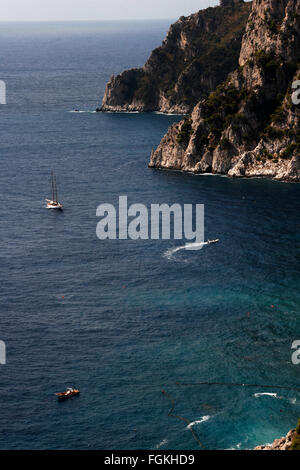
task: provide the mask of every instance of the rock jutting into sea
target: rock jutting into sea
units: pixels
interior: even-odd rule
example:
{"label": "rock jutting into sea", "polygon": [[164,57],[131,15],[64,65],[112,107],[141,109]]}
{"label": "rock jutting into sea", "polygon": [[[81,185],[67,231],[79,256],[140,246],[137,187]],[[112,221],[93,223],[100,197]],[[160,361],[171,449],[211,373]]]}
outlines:
{"label": "rock jutting into sea", "polygon": [[292,98],[294,85],[300,78],[300,0],[254,0],[243,38],[239,59],[239,66],[205,99],[199,101],[190,115],[178,123],[171,126],[156,150],[152,152],[149,167],[171,169],[199,173],[208,173],[225,174],[232,177],[269,177],[285,181],[300,181],[300,107]]}
{"label": "rock jutting into sea", "polygon": [[274,440],[273,444],[268,444],[255,447],[254,451],[255,450],[292,450],[290,451],[296,450],[300,450],[300,420],[298,420],[298,423],[296,429],[294,429],[290,430],[286,436],[279,439]]}
{"label": "rock jutting into sea", "polygon": [[149,111],[156,111],[166,113],[183,114],[190,113],[199,100],[205,98],[215,87],[226,79],[227,75],[237,67],[241,46],[241,42],[251,8],[251,2],[246,3],[242,0],[221,0],[221,6],[211,7],[186,17],[182,16],[178,21],[171,26],[167,35],[161,46],[155,49],[143,68],[127,70],[116,76],[112,76],[107,84],[102,104],[98,111],[120,112],[136,111],[140,112]]}
{"label": "rock jutting into sea", "polygon": [[265,451],[272,450],[291,450],[292,444],[296,435],[296,430],[294,429],[290,430],[286,436],[279,439],[273,440],[275,441],[271,444],[267,445],[263,445],[255,447],[254,450]]}

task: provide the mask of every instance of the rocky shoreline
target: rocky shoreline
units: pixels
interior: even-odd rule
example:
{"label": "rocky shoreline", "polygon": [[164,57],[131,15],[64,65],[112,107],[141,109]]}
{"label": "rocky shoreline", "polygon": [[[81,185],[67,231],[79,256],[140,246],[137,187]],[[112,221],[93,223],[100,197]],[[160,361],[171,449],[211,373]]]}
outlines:
{"label": "rocky shoreline", "polygon": [[286,436],[279,439],[274,440],[273,444],[268,445],[264,445],[255,447],[254,450],[263,451],[269,451],[286,450],[290,450],[293,442],[297,434],[295,429],[293,429],[288,432]]}
{"label": "rocky shoreline", "polygon": [[[300,84],[300,0],[254,0],[246,3],[242,0],[220,0],[220,6],[206,9],[188,17],[181,17],[171,28],[162,46],[154,51],[142,69],[132,69],[112,78],[107,85],[102,105],[97,111],[116,112],[154,112],[187,114],[180,122],[172,125],[150,157],[149,167],[183,171],[197,174],[206,173],[226,175],[230,177],[264,177],[286,182],[300,182],[300,106],[294,98],[294,84]],[[229,55],[226,68],[219,55]],[[203,67],[205,58],[209,65],[205,73]],[[201,48],[202,42],[207,50],[207,56]],[[221,74],[220,67],[226,72],[226,78]],[[228,29],[235,32],[227,37]],[[234,54],[229,53],[229,44]]]}
{"label": "rocky shoreline", "polygon": [[196,173],[209,173],[225,174],[231,177],[268,177],[283,181],[296,182],[300,181],[300,106],[296,106],[292,100],[292,83],[300,79],[300,0],[254,0],[252,9],[243,39],[238,68],[228,76],[227,80],[216,88],[208,97],[197,104],[189,117],[170,127],[156,150],[151,153],[149,168],[177,169]]}

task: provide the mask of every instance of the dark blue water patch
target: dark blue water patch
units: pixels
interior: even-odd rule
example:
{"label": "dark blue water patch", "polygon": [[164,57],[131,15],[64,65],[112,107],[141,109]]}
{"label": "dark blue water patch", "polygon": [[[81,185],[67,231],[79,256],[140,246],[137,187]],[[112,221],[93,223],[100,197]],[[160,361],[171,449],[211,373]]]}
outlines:
{"label": "dark blue water patch", "polygon": [[169,20],[153,22],[145,21],[121,22],[86,22],[64,23],[0,23],[1,54],[0,77],[7,83],[7,109],[16,109],[21,112],[57,109],[63,110],[72,109],[90,110],[96,108],[103,96],[105,85],[111,75],[119,73],[125,69],[142,66],[147,59],[151,50],[160,45],[169,27]]}
{"label": "dark blue water patch", "polygon": [[[299,414],[299,392],[276,389],[276,385],[298,386],[298,367],[291,363],[291,346],[299,331],[299,229],[298,214],[299,186],[260,179],[242,180],[152,170],[147,167],[151,149],[157,145],[168,127],[180,117],[149,114],[105,114],[68,112],[77,107],[84,111],[92,111],[102,96],[108,76],[126,67],[142,65],[150,51],[165,35],[165,24],[142,25],[122,24],[83,26],[81,30],[68,26],[36,25],[34,29],[22,25],[9,32],[1,26],[3,53],[0,72],[8,74],[9,105],[0,109],[1,133],[1,162],[0,183],[2,200],[0,237],[1,283],[1,306],[0,337],[7,344],[7,366],[1,366],[1,417],[0,448],[21,449],[197,449],[198,445],[185,422],[168,417],[171,402],[161,393],[164,389],[175,400],[175,413],[189,420],[206,448],[250,448],[282,436],[295,425]],[[219,244],[192,251],[184,250],[185,241],[175,240],[98,240],[96,234],[96,207],[103,202],[117,204],[120,195],[128,195],[128,204],[180,203],[205,205],[205,238],[220,238]],[[60,198],[66,209],[61,213],[46,211],[44,199],[50,196],[50,170],[56,170]],[[193,383],[199,381],[218,381],[275,385],[273,389],[196,386],[180,387],[176,382]],[[69,385],[79,386],[82,395],[64,403],[58,403],[54,394]]]}

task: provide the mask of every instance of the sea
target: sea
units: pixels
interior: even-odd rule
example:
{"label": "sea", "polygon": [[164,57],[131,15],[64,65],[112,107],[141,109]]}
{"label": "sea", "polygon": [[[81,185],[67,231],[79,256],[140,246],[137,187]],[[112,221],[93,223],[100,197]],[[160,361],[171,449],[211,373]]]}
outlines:
{"label": "sea", "polygon": [[[231,179],[221,176],[188,174],[147,168],[151,150],[157,146],[170,125],[181,117],[156,114],[95,114],[110,76],[129,68],[142,66],[153,49],[160,45],[172,21],[47,23],[0,23],[0,79],[6,83],[6,105],[0,105],[0,195],[0,340],[6,344],[6,363],[0,365],[0,449],[57,449],[152,450],[251,449],[279,438],[295,427],[300,416],[300,366],[292,362],[292,343],[300,338],[300,294],[299,289],[300,255],[299,215],[300,185],[261,179]],[[97,208],[102,203],[117,205],[120,195],[127,195],[129,204],[205,204],[205,240],[219,238],[219,244],[205,245],[199,250],[187,250],[184,240],[101,240],[96,236]],[[64,212],[48,211],[44,199],[51,196],[51,169],[57,176],[59,199],[64,205]],[[80,395],[62,403],[54,394],[63,391],[69,386],[80,388]]]}

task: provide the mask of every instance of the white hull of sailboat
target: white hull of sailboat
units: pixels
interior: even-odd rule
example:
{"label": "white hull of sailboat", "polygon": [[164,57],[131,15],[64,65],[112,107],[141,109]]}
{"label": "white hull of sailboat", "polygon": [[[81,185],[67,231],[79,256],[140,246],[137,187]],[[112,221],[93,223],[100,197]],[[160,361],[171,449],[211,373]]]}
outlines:
{"label": "white hull of sailboat", "polygon": [[48,200],[46,200],[46,205],[47,209],[51,209],[62,210],[63,206],[61,203]]}

